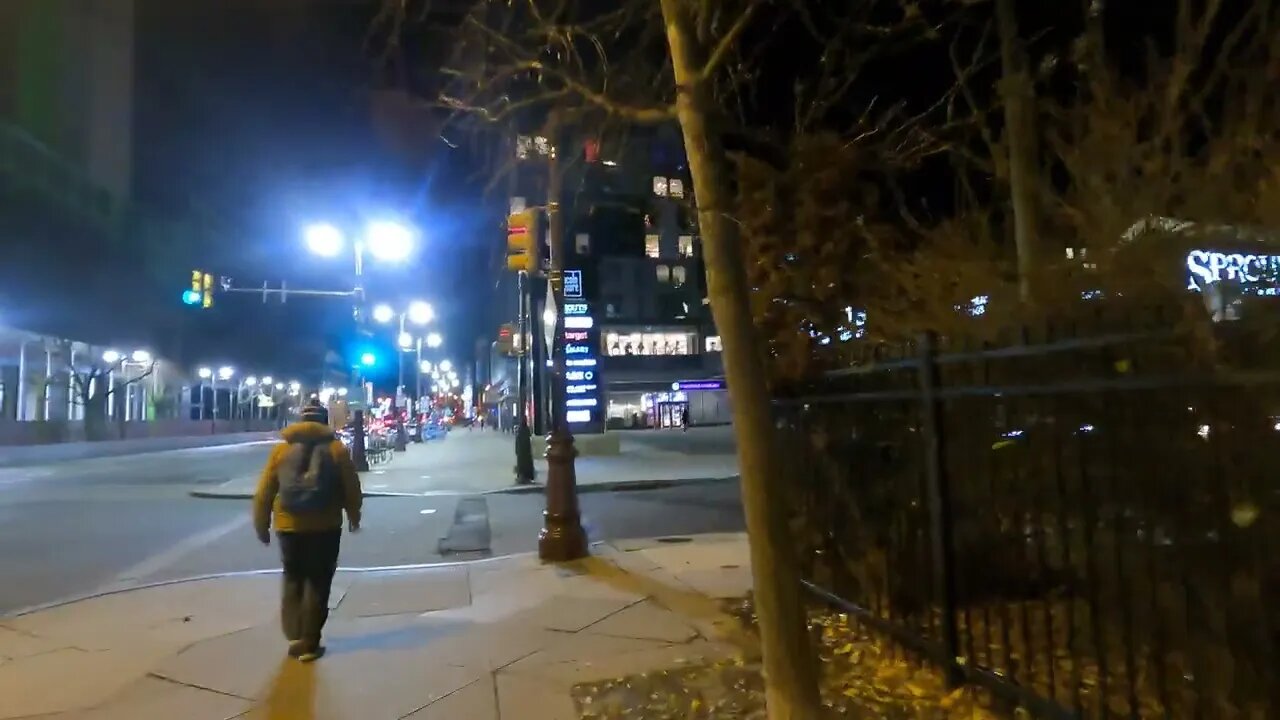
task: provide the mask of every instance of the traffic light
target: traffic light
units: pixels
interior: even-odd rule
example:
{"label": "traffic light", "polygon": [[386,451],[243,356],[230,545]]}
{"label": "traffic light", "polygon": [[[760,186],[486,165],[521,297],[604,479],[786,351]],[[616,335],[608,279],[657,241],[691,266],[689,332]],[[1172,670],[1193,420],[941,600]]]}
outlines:
{"label": "traffic light", "polygon": [[524,270],[532,272],[538,269],[538,246],[539,242],[538,213],[534,209],[509,214],[507,233],[507,269],[514,271]]}
{"label": "traffic light", "polygon": [[193,270],[191,274],[191,287],[182,293],[182,300],[184,304],[193,306],[198,305],[207,309],[213,305],[213,278],[211,274],[198,270]]}

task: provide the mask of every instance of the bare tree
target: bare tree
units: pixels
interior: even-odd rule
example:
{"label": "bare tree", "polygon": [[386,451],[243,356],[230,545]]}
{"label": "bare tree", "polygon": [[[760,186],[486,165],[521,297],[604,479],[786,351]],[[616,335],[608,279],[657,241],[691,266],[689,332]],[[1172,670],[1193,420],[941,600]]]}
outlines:
{"label": "bare tree", "polygon": [[[774,434],[769,377],[751,307],[752,287],[741,241],[736,158],[785,159],[792,135],[816,128],[847,109],[852,83],[876,48],[909,36],[928,37],[931,27],[913,4],[890,1],[859,4],[822,14],[802,2],[767,3],[759,0],[631,0],[603,7],[566,0],[481,1],[463,20],[462,42],[448,73],[452,80],[433,102],[462,118],[511,134],[514,127],[537,127],[552,110],[565,122],[603,134],[628,125],[678,122],[690,167],[712,312],[722,340],[722,354],[732,402],[763,652],[770,718],[814,718],[820,713],[813,655],[808,643],[795,544],[790,533],[784,466]],[[807,35],[814,48],[815,76],[791,89],[794,117],[764,124],[752,122],[753,109],[776,100],[756,96],[757,77],[768,63],[795,51],[774,43],[782,27]],[[927,155],[935,144],[897,105],[863,114],[864,143],[898,143],[901,155]],[[403,2],[387,10],[394,19],[410,16]]]}

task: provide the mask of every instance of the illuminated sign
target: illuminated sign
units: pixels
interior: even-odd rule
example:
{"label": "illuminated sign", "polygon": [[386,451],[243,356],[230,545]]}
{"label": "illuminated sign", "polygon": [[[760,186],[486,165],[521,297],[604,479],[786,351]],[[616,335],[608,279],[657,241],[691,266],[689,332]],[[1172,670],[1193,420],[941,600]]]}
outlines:
{"label": "illuminated sign", "polygon": [[672,390],[677,391],[700,391],[721,390],[725,388],[724,380],[701,380],[699,381],[678,381],[672,383]]}
{"label": "illuminated sign", "polygon": [[564,273],[564,285],[563,294],[565,298],[583,298],[582,275],[581,270],[566,270]]}
{"label": "illuminated sign", "polygon": [[[565,356],[563,417],[573,433],[600,433],[604,431],[604,413],[599,409],[603,404],[603,387],[597,367],[597,355],[601,346],[600,338],[591,313],[590,302],[564,302],[562,306],[563,317],[560,334]],[[582,297],[581,271],[565,271],[564,297]]]}
{"label": "illuminated sign", "polygon": [[1280,295],[1280,255],[1270,254],[1227,253],[1203,250],[1193,250],[1186,255],[1186,265],[1188,272],[1188,290],[1201,292],[1207,284],[1224,280],[1242,283],[1256,294],[1269,296]]}

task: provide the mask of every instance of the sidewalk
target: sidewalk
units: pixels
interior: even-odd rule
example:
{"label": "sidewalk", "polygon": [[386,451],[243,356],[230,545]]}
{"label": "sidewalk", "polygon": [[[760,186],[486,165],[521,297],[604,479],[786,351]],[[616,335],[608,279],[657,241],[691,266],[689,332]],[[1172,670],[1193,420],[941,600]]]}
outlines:
{"label": "sidewalk", "polygon": [[[396,453],[391,463],[361,474],[366,497],[389,496],[425,496],[437,494],[480,494],[496,492],[540,492],[547,473],[546,460],[535,457],[536,482],[531,486],[515,486],[514,481],[514,435],[494,431],[457,429],[442,438],[418,444],[410,443],[404,453]],[[650,444],[642,433],[625,433],[621,435],[621,453],[614,456],[579,457],[576,461],[577,480],[581,492],[725,479],[737,475],[737,456],[717,446],[707,451],[670,450]],[[202,487],[190,493],[196,497],[223,499],[251,498],[256,482],[255,476],[235,479],[218,487]]]}
{"label": "sidewalk", "polygon": [[587,685],[657,670],[727,662],[754,651],[754,643],[722,609],[716,598],[741,596],[749,589],[745,539],[739,534],[674,544],[656,541],[594,547],[595,557],[565,566],[542,565],[532,556],[411,570],[341,573],[336,581],[325,658],[310,666],[288,659],[276,622],[279,578],[275,573],[238,575],[190,581],[117,593],[0,621],[0,719],[39,717],[45,720],[249,719],[364,720],[569,720],[587,716],[595,697],[617,684]]}

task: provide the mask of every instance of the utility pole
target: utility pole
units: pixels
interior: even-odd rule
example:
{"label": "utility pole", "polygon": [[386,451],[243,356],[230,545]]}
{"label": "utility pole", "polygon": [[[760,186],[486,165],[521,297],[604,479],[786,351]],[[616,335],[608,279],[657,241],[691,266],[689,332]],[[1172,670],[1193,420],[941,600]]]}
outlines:
{"label": "utility pole", "polygon": [[551,429],[547,439],[546,457],[548,465],[544,525],[539,535],[539,556],[542,561],[564,562],[583,558],[588,554],[586,534],[581,524],[577,493],[575,460],[577,453],[564,413],[564,392],[565,358],[563,337],[564,307],[563,264],[564,221],[560,205],[563,178],[559,154],[561,146],[561,129],[558,114],[553,110],[548,122],[548,193],[546,210],[548,218],[549,278],[553,292],[556,314],[552,352],[554,366],[552,374]]}

